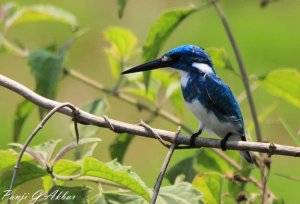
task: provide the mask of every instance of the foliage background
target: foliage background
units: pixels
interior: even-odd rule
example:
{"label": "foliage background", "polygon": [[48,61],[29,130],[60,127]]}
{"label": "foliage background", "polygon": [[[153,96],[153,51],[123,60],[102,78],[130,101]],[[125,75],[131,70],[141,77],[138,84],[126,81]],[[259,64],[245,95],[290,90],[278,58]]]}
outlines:
{"label": "foliage background", "polygon": [[[275,68],[288,67],[300,69],[300,60],[299,53],[300,39],[300,1],[284,0],[273,3],[263,9],[259,5],[259,1],[245,1],[234,0],[221,2],[232,27],[247,68],[248,74],[262,75]],[[66,64],[71,67],[110,87],[114,85],[104,48],[108,45],[101,34],[106,28],[112,25],[119,25],[131,29],[139,39],[138,46],[141,47],[145,41],[149,29],[158,16],[166,9],[191,3],[199,5],[200,1],[164,0],[143,1],[135,0],[128,0],[123,18],[119,19],[117,13],[118,8],[116,1],[99,1],[91,0],[81,1],[59,0],[48,1],[44,0],[37,1],[28,0],[26,1],[15,1],[22,5],[39,4],[52,4],[69,11],[77,17],[81,28],[88,27],[88,31],[76,41],[70,50]],[[228,39],[213,7],[211,7],[190,16],[179,26],[167,41],[162,51],[165,51],[182,44],[195,44],[204,47],[224,47],[228,53],[234,68],[238,70]],[[262,125],[263,136],[264,140],[287,145],[296,145],[280,123],[278,118],[281,118],[289,124],[295,132],[299,130],[300,109],[268,94],[260,88],[253,93],[258,112],[261,112],[273,103],[278,104],[276,110],[271,113]],[[141,138],[135,138],[125,157],[124,164],[129,165],[141,176],[148,186],[153,186],[157,176],[166,151],[157,141]],[[32,50],[54,44],[61,44],[69,38],[71,32],[69,27],[55,22],[43,22],[26,24],[17,26],[10,30],[8,34],[10,40],[17,40]],[[300,178],[300,163],[298,158],[274,156],[272,160],[272,168],[268,186],[275,194],[285,199],[286,203],[296,203],[300,200],[297,191],[300,186],[299,182],[280,177],[275,173],[280,173]],[[0,92],[0,135],[1,139],[0,148],[6,148],[12,137],[14,114],[16,106],[21,100],[19,96],[1,87]],[[79,107],[104,94],[66,76],[59,84],[57,101],[69,101]],[[5,53],[0,55],[1,73],[33,89],[35,83],[25,59],[19,58]],[[43,130],[34,141],[34,145],[51,138],[55,139],[62,138],[64,143],[71,141],[68,118],[56,115]],[[135,123],[142,119],[146,119],[148,114],[144,112],[139,112],[133,107],[117,99],[109,97],[110,109],[108,116],[122,121]],[[108,147],[116,135],[107,130],[101,130],[98,134],[103,140],[96,149],[96,157],[103,161],[110,161]],[[217,73],[229,84],[236,96],[244,89],[241,80],[231,73],[217,68]],[[20,141],[24,141],[38,122],[37,112],[32,114],[23,129]],[[197,121],[185,107],[184,123],[193,128],[197,129]],[[175,126],[161,119],[156,119],[151,126],[171,130],[176,130]],[[171,161],[171,166],[181,159],[192,154],[194,150],[177,151]],[[245,100],[241,105],[244,117],[249,124],[251,118],[247,104]],[[24,184],[31,187],[35,181]],[[168,110],[173,111],[169,104],[165,106]],[[142,61],[137,60],[132,63],[138,64]]]}

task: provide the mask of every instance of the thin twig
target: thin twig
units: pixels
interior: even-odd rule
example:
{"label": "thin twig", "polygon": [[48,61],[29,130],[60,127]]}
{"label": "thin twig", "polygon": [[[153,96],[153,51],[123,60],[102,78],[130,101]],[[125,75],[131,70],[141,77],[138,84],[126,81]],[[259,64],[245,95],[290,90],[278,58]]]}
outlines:
{"label": "thin twig", "polygon": [[267,184],[271,168],[271,163],[270,159],[266,158],[265,158],[262,165],[261,164],[262,169],[261,167],[262,177],[262,204],[268,204],[269,193],[267,188]]}
{"label": "thin twig", "polygon": [[286,175],[279,173],[274,173],[275,175],[288,179],[299,182],[300,181],[300,177],[295,177]]}
{"label": "thin twig", "polygon": [[155,184],[154,191],[151,199],[150,204],[155,204],[157,199],[162,182],[163,179],[169,163],[176,147],[177,145],[176,140],[178,136],[180,133],[180,127],[179,127],[176,133],[174,138],[174,142],[171,145],[164,161],[158,178]]}
{"label": "thin twig", "polygon": [[[247,151],[255,151],[265,153],[269,153],[288,156],[300,157],[300,147],[288,146],[270,143],[251,142],[237,141],[228,141],[226,144],[227,149]],[[45,98],[35,93],[26,87],[0,74],[0,85],[5,87],[19,94],[28,100],[39,106],[48,109],[52,109],[61,103],[56,101]],[[151,138],[156,139],[153,133],[141,126],[110,119],[110,123],[114,126],[115,131],[120,132],[124,132],[132,134]],[[110,128],[110,126],[104,118],[89,113],[79,109],[80,113],[77,118],[77,122],[87,125],[87,124],[106,128]],[[216,148],[220,149],[220,139],[214,139],[199,137],[197,137],[195,141],[195,148],[203,147]],[[158,129],[152,129],[158,134],[159,134],[162,139],[171,143],[175,142],[174,141],[174,132]],[[179,133],[177,140],[178,145],[190,145],[190,137]],[[62,108],[57,111],[67,115],[73,117],[73,111],[67,108]]]}
{"label": "thin twig", "polygon": [[242,59],[239,49],[233,35],[226,17],[223,10],[222,6],[220,5],[218,0],[211,0],[220,18],[225,29],[227,35],[229,39],[235,55],[238,63],[244,85],[246,92],[252,116],[254,122],[257,140],[258,142],[262,141],[262,139],[261,132],[257,115],[252,95],[249,83],[249,81],[245,66]]}
{"label": "thin twig", "polygon": [[[14,184],[16,179],[17,173],[20,167],[20,165],[23,155],[26,150],[27,147],[38,132],[42,129],[45,124],[51,117],[56,112],[64,107],[66,107],[70,108],[74,115],[78,114],[77,109],[76,107],[69,103],[60,103],[55,107],[45,116],[32,133],[28,138],[25,143],[20,152],[15,166],[14,169],[13,175],[11,180],[10,187],[9,191],[12,192]],[[10,197],[11,199],[12,194],[11,194],[8,199],[7,204],[10,204],[11,200]],[[0,76],[1,78],[1,74]]]}
{"label": "thin twig", "polygon": [[138,124],[143,127],[152,133],[160,143],[164,146],[168,148],[170,148],[170,145],[165,142],[159,135],[159,134],[156,133],[149,125],[142,121]]}

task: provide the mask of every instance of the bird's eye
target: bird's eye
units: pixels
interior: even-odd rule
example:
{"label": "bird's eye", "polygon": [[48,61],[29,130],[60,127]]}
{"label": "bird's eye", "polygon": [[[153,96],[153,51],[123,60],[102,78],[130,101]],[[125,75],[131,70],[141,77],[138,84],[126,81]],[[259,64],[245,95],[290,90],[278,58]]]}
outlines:
{"label": "bird's eye", "polygon": [[174,60],[177,60],[181,57],[179,53],[175,53],[169,56]]}
{"label": "bird's eye", "polygon": [[170,57],[166,56],[163,56],[161,59],[162,62],[166,62],[171,60]]}

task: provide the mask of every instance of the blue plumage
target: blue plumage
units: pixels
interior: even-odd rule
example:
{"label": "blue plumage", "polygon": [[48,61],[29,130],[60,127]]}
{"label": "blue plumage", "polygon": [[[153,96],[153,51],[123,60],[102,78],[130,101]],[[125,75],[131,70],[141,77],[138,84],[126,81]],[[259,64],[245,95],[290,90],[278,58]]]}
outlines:
{"label": "blue plumage", "polygon": [[[214,133],[222,138],[221,145],[222,149],[226,150],[226,140],[239,140],[246,141],[243,118],[237,101],[229,87],[217,76],[212,62],[209,56],[202,48],[192,45],[184,45],[169,51],[160,58],[127,70],[123,74],[150,70],[160,68],[169,67],[173,68],[181,74],[181,85],[183,96],[189,108],[201,122],[200,128],[196,133],[192,135],[191,145],[193,145],[194,138],[200,134],[204,128]],[[248,162],[252,163],[253,160],[249,152],[240,152]]]}
{"label": "blue plumage", "polygon": [[206,74],[197,73],[195,74],[191,73],[188,82],[186,86],[182,88],[183,95],[186,102],[190,103],[194,100],[199,100],[202,105],[210,112],[216,115],[219,120],[223,122],[229,122],[234,123],[236,127],[238,132],[242,135],[244,135],[244,127],[242,115],[237,102],[228,86],[218,77],[212,73]]}

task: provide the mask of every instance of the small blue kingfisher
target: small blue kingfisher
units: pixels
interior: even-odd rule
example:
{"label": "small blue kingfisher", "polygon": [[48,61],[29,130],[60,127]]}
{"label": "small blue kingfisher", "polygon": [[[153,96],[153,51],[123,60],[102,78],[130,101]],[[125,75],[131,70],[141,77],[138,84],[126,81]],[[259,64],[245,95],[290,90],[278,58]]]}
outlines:
{"label": "small blue kingfisher", "polygon": [[[179,72],[181,76],[181,87],[184,99],[188,107],[201,122],[200,123],[198,131],[191,136],[191,146],[194,146],[195,138],[201,134],[204,129],[214,133],[222,138],[221,143],[221,147],[224,152],[226,149],[226,143],[228,140],[239,141],[246,141],[243,118],[237,101],[229,87],[217,76],[212,62],[209,55],[200,47],[192,45],[183,45],[167,52],[161,57],[152,61],[139,65],[121,73],[126,74],[168,67],[172,68]],[[253,159],[250,153],[246,151],[241,151],[241,155],[250,163],[253,163]]]}

